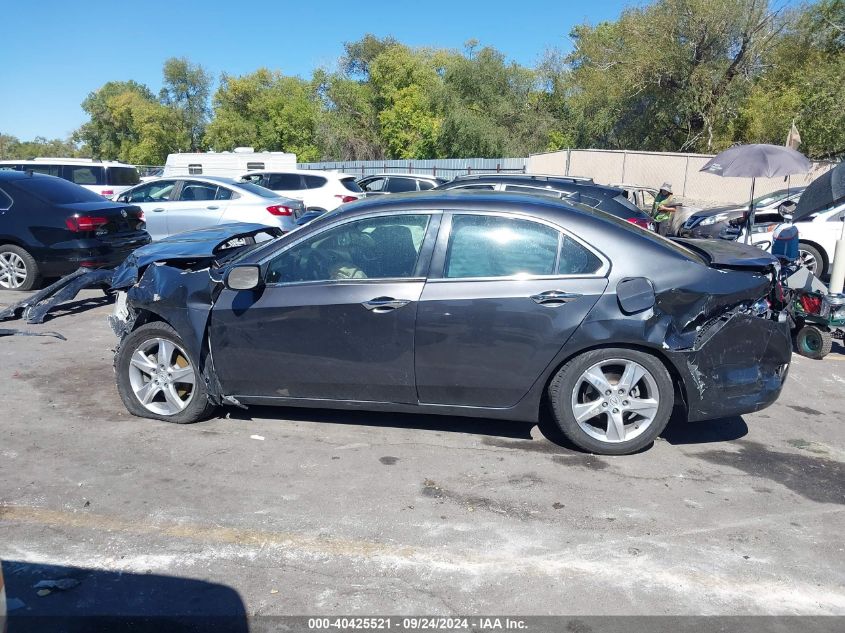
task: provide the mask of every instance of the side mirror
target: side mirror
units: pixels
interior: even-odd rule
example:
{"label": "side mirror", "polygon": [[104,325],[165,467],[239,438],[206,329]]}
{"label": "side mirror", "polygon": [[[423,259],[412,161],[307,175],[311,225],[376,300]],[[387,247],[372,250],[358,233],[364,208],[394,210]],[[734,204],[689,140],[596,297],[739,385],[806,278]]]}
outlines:
{"label": "side mirror", "polygon": [[236,291],[257,289],[261,284],[261,268],[257,265],[246,264],[248,265],[241,265],[230,268],[226,274],[224,281],[226,288]]}
{"label": "side mirror", "polygon": [[792,221],[794,211],[796,207],[796,203],[791,201],[781,203],[778,207],[778,212],[783,219],[788,222]]}

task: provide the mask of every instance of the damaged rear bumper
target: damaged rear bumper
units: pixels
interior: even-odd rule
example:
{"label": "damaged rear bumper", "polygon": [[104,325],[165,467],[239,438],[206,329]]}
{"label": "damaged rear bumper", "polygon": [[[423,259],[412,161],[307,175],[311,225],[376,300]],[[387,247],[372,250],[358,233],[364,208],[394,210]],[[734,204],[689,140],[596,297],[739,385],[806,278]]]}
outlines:
{"label": "damaged rear bumper", "polygon": [[689,420],[694,421],[722,418],[754,412],[773,404],[779,396],[788,372],[792,351],[790,328],[784,314],[779,320],[766,319],[743,312],[734,312],[710,324],[699,333],[692,348],[681,350],[665,350],[685,385]]}

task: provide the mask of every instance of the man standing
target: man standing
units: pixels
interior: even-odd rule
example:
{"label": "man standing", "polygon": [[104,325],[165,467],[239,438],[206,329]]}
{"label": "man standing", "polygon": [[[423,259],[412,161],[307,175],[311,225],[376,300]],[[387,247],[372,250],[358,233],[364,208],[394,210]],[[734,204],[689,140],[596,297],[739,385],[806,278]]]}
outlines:
{"label": "man standing", "polygon": [[672,198],[672,186],[669,182],[664,182],[658,194],[655,198],[652,207],[651,214],[654,220],[657,224],[657,232],[661,235],[668,235],[671,231],[672,217],[676,209],[676,206],[668,206]]}

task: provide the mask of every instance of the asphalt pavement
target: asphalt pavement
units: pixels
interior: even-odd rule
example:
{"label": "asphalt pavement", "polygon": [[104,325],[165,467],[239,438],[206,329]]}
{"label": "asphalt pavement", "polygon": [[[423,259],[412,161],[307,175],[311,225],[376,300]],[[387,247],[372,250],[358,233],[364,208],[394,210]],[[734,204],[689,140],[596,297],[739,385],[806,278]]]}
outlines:
{"label": "asphalt pavement", "polygon": [[[650,449],[625,458],[591,456],[566,447],[546,426],[433,416],[274,408],[227,409],[210,421],[183,426],[132,417],[125,411],[115,389],[111,353],[116,341],[105,320],[112,306],[100,292],[88,291],[37,327],[14,321],[0,324],[33,332],[57,331],[67,338],[0,336],[0,551],[10,604],[18,614],[231,612],[236,603],[247,615],[318,614],[696,614],[845,615],[845,505],[845,429],[840,398],[845,384],[845,351],[839,344],[823,362],[795,356],[784,394],[772,408],[739,418],[692,424],[675,419]],[[38,581],[76,580],[64,588],[34,588]],[[21,293],[0,292],[0,306],[21,299]]]}

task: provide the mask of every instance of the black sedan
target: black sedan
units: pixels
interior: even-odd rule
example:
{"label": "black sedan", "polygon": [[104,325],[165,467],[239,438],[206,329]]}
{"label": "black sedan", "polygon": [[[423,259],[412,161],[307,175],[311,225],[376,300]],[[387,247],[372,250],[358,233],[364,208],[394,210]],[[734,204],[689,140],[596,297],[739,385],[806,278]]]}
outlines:
{"label": "black sedan", "polygon": [[0,289],[29,290],[37,286],[42,278],[61,276],[82,267],[96,268],[118,266],[134,249],[151,242],[146,230],[140,207],[114,203],[80,186],[59,178],[30,172],[2,170],[0,174]]}
{"label": "black sedan", "polygon": [[466,190],[479,191],[486,190],[537,195],[565,201],[569,203],[594,208],[652,231],[656,228],[652,217],[640,209],[629,200],[625,191],[620,188],[595,184],[591,179],[572,177],[529,174],[509,174],[491,173],[460,176],[435,188],[439,190]]}
{"label": "black sedan", "polygon": [[122,289],[111,325],[122,338],[115,360],[117,387],[128,410],[135,415],[184,423],[207,417],[218,404],[262,404],[414,412],[534,421],[547,404],[563,432],[579,447],[596,453],[623,454],[645,447],[662,431],[676,406],[693,421],[752,412],[774,403],[781,390],[791,359],[790,329],[775,300],[777,261],[758,249],[726,242],[675,243],[606,214],[541,197],[501,193],[429,192],[380,197],[353,203],[283,237],[257,243],[254,236],[269,229],[256,225],[231,225],[179,236],[140,249],[115,273],[115,288]]}

